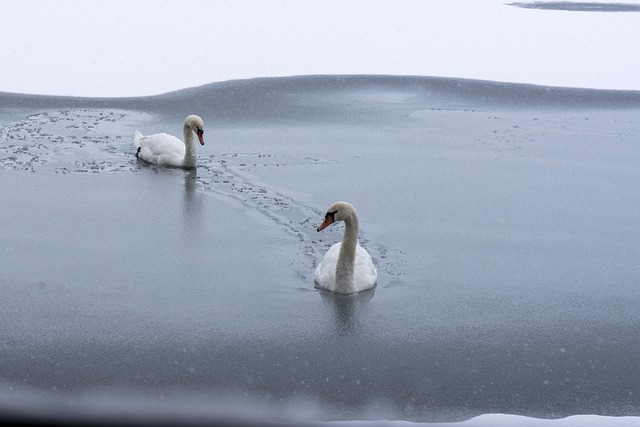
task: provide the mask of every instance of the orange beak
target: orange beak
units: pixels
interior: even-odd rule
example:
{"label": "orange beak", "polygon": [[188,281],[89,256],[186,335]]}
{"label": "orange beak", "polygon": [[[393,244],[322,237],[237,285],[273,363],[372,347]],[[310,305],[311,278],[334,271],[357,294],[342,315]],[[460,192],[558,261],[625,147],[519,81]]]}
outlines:
{"label": "orange beak", "polygon": [[201,130],[196,131],[198,138],[201,145],[204,145],[203,131]]}
{"label": "orange beak", "polygon": [[317,228],[317,232],[319,232],[321,231],[332,223],[334,222],[333,216],[327,216],[322,224]]}

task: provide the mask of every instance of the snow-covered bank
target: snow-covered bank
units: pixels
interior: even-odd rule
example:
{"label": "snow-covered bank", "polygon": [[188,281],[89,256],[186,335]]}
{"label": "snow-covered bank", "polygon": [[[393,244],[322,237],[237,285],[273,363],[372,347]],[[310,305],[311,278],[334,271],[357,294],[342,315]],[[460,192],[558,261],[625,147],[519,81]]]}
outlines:
{"label": "snow-covered bank", "polygon": [[321,74],[429,75],[559,86],[605,89],[640,90],[640,59],[637,2],[577,1],[446,0],[436,1],[406,0],[399,4],[382,1],[350,1],[327,0],[321,3],[294,0],[248,1],[198,1],[191,7],[198,11],[199,24],[183,17],[188,14],[181,1],[165,0],[160,8],[143,1],[134,3],[117,0],[80,4],[71,0],[61,0],[53,4],[38,2],[37,8],[22,2],[6,2],[2,9],[4,20],[0,30],[0,49],[5,55],[0,63],[0,90],[26,93],[83,96],[129,96],[150,95],[207,83],[258,77]]}

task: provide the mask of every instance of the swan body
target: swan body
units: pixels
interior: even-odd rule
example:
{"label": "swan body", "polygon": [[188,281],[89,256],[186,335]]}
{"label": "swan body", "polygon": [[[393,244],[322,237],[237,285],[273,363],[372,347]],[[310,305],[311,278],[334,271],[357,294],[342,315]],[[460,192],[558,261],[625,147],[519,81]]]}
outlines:
{"label": "swan body", "polygon": [[343,241],[335,244],[327,251],[322,260],[315,270],[315,287],[341,294],[350,294],[367,290],[375,287],[377,280],[377,271],[368,252],[359,245],[358,238],[359,219],[355,208],[347,202],[337,202],[330,206],[326,214],[324,222],[318,227],[317,231],[321,231],[333,222],[345,221],[345,228]]}
{"label": "swan body", "polygon": [[161,133],[145,136],[136,130],[134,137],[134,144],[136,148],[136,157],[149,163],[161,166],[169,166],[187,169],[196,169],[196,152],[193,135],[195,132],[201,145],[204,145],[204,125],[203,121],[199,116],[193,115],[188,115],[185,120],[183,127],[184,137],[184,141],[165,133]]}

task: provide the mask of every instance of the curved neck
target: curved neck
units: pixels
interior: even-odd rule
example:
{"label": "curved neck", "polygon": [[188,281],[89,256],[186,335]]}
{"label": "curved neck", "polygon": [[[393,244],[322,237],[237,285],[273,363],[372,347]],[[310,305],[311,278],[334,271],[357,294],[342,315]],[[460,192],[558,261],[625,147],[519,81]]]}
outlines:
{"label": "curved neck", "polygon": [[183,164],[185,168],[196,168],[196,150],[193,137],[193,133],[190,126],[186,122],[183,127],[185,150],[185,154]]}
{"label": "curved neck", "polygon": [[345,224],[344,234],[336,267],[336,287],[338,290],[349,291],[354,287],[354,267],[356,255],[356,249],[358,241],[358,234],[359,222],[357,214],[353,213],[344,220]]}

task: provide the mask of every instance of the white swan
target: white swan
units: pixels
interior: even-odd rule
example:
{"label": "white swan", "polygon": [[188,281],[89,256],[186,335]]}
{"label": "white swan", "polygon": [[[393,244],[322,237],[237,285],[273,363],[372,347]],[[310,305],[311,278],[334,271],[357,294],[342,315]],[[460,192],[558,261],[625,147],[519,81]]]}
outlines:
{"label": "white swan", "polygon": [[193,133],[196,133],[201,145],[204,145],[203,132],[204,134],[204,125],[203,121],[199,116],[193,115],[188,115],[185,120],[183,125],[184,137],[184,142],[173,136],[165,133],[154,134],[147,136],[143,136],[139,131],[135,130],[134,141],[136,149],[136,157],[149,163],[156,164],[160,166],[169,166],[178,167],[186,169],[196,169],[196,151],[193,138]]}
{"label": "white swan", "polygon": [[324,222],[317,228],[318,233],[333,222],[341,221],[345,222],[343,241],[335,244],[329,249],[315,271],[315,287],[342,294],[350,294],[370,289],[376,285],[377,277],[377,271],[368,252],[358,244],[358,237],[359,219],[355,208],[347,202],[337,202],[330,206],[325,216]]}

